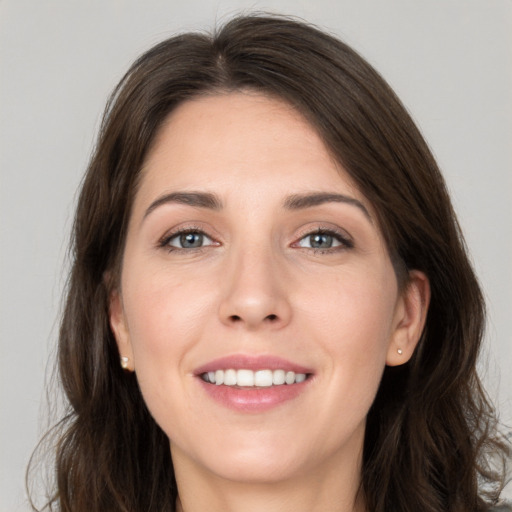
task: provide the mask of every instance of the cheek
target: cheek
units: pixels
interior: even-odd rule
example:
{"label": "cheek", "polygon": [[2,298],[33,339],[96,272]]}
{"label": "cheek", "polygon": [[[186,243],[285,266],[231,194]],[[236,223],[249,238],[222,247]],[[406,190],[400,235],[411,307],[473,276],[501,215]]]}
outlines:
{"label": "cheek", "polygon": [[385,364],[389,344],[392,335],[397,292],[397,286],[393,277],[389,278],[385,272],[372,272],[369,268],[366,272],[346,273],[327,280],[324,287],[317,283],[315,295],[309,295],[308,307],[304,309],[307,320],[304,327],[309,324],[309,331],[316,332],[317,345],[329,356],[326,360],[329,367],[327,371],[331,382],[330,392],[340,400],[339,394],[350,391],[350,395],[340,399],[352,401],[354,407],[350,410],[359,411],[361,407],[369,407],[377,390]]}
{"label": "cheek", "polygon": [[179,432],[181,427],[175,420],[181,416],[175,412],[186,409],[191,400],[186,383],[190,378],[189,356],[202,339],[211,309],[211,298],[197,284],[185,279],[159,272],[130,272],[127,267],[127,278],[123,284],[123,297],[131,345],[133,350],[135,371],[142,394],[149,410],[156,421],[171,438],[171,433]]}
{"label": "cheek", "polygon": [[209,300],[208,295],[205,291],[206,286],[199,286],[199,282],[193,282],[184,274],[167,272],[156,269],[152,271],[140,271],[146,267],[142,264],[135,270],[126,269],[127,278],[123,284],[123,292],[124,306],[134,350],[141,348],[158,351],[166,350],[171,346],[179,345],[180,341],[186,338],[184,334],[188,333],[192,334],[201,324],[201,319],[205,311],[205,303]]}
{"label": "cheek", "polygon": [[340,272],[327,277],[322,283],[310,283],[309,290],[315,290],[315,293],[305,297],[304,302],[308,302],[306,310],[316,319],[315,324],[328,332],[327,339],[338,340],[336,347],[351,346],[357,343],[361,349],[380,344],[383,340],[387,340],[391,333],[397,294],[397,287],[396,280],[386,272],[369,269],[362,269],[357,272]]}
{"label": "cheek", "polygon": [[[150,268],[141,264],[136,268],[126,267],[126,278],[123,284],[123,292],[124,306],[134,358],[135,371],[142,391],[148,402],[151,395],[159,394],[160,390],[175,388],[190,369],[187,365],[187,356],[200,341],[202,337],[212,310],[212,297],[207,291],[210,287],[202,286],[195,280],[157,269],[143,272],[139,269]],[[165,402],[173,398],[168,395]]]}

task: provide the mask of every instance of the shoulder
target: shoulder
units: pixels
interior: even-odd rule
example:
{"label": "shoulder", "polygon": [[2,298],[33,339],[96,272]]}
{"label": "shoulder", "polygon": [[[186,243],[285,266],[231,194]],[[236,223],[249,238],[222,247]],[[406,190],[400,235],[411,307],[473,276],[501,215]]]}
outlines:
{"label": "shoulder", "polygon": [[512,503],[508,501],[505,501],[489,509],[489,512],[512,512]]}

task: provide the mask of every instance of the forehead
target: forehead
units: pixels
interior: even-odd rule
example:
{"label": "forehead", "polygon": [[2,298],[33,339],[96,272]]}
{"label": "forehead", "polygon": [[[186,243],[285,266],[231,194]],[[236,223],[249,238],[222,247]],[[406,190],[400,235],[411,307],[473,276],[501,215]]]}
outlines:
{"label": "forehead", "polygon": [[143,195],[159,193],[164,188],[180,189],[217,187],[221,191],[227,191],[235,187],[256,191],[263,187],[292,191],[298,187],[304,191],[341,189],[361,199],[361,194],[347,173],[332,157],[318,133],[298,111],[283,101],[250,91],[203,96],[183,103],[172,112],[159,130],[142,170],[140,191]]}

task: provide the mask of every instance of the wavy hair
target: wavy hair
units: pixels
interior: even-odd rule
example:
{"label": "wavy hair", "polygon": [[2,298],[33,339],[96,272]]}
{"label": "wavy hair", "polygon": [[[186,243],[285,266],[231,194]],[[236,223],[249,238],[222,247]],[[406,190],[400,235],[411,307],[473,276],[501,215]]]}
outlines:
{"label": "wavy hair", "polygon": [[498,496],[502,483],[500,464],[507,457],[507,446],[496,432],[495,412],[486,397],[476,371],[485,318],[482,294],[467,256],[465,245],[440,171],[428,147],[403,105],[380,75],[350,47],[334,37],[303,22],[277,16],[253,15],[236,17],[212,34],[190,33],[175,36],[155,46],[137,60],[114,91],[108,103],[96,147],[81,188],[72,235],[72,265],[61,324],[58,349],[60,379],[68,401],[68,412],[55,431],[55,486],[45,509],[66,512],[116,511],[131,512],[173,511],[177,493],[168,439],[152,419],[144,403],[134,374],[121,370],[118,350],[109,325],[108,298],[120,270],[128,220],[142,165],[162,123],[178,104],[198,96],[247,89],[284,100],[304,115],[374,207],[400,282],[407,283],[407,269],[421,270],[429,277],[432,295],[426,326],[415,354],[406,365],[385,369],[380,387],[367,419],[360,490],[371,512],[440,512],[484,511]]}

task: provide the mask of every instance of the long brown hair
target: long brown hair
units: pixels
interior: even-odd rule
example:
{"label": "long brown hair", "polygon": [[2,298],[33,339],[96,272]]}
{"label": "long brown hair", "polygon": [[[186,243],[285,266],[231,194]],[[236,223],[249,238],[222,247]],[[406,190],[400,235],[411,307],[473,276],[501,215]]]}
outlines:
{"label": "long brown hair", "polygon": [[[423,138],[397,97],[375,70],[343,42],[307,24],[283,17],[253,15],[234,18],[212,35],[190,33],[173,37],[155,46],[136,61],[115,90],[107,106],[97,145],[84,180],[77,208],[72,241],[72,265],[59,339],[59,372],[70,409],[56,430],[55,490],[47,506],[51,510],[80,512],[105,511],[161,512],[174,510],[177,493],[168,439],[150,416],[139,391],[135,375],[123,372],[108,319],[108,297],[120,268],[128,219],[141,167],[162,122],[177,105],[196,96],[223,91],[253,89],[290,103],[307,118],[374,207],[400,282],[406,281],[408,268],[422,270],[430,279],[432,295],[425,331],[411,362],[399,367],[386,368],[378,394],[368,416],[363,458],[361,491],[371,512],[482,511],[498,496],[502,478],[490,460],[504,460],[506,446],[495,433],[495,417],[475,371],[484,325],[484,303],[441,174]],[[488,492],[487,501],[479,487],[483,482]]]}

